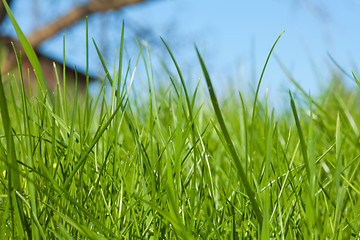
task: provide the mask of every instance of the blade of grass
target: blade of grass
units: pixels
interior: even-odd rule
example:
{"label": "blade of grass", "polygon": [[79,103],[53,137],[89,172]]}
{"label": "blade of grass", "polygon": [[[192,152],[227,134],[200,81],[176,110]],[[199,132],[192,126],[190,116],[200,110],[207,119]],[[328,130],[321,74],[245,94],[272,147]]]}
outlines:
{"label": "blade of grass", "polygon": [[[129,92],[127,92],[126,98],[124,103],[119,103],[111,115],[108,120],[103,126],[101,124],[98,128],[95,135],[92,140],[90,145],[87,148],[81,155],[80,159],[74,167],[68,178],[66,180],[64,184],[64,189],[68,188],[71,183],[73,177],[79,169],[85,162],[88,156],[102,135],[106,130],[109,126],[115,117],[118,111],[121,109],[124,113],[125,118],[129,125],[135,141],[138,141],[138,137],[136,132],[135,134],[136,128],[132,127],[132,123],[131,118],[130,118],[125,110],[125,107],[129,97]],[[141,55],[141,52],[140,52],[132,75],[129,87],[129,91],[132,85],[137,67],[138,62]],[[110,76],[107,71],[108,78],[110,78]],[[104,68],[106,69],[106,67],[104,64]],[[94,43],[95,45],[95,40]]]}
{"label": "blade of grass", "polygon": [[75,130],[75,124],[76,114],[78,103],[77,105],[78,95],[78,82],[77,69],[75,65],[75,94],[73,108],[71,121],[70,130],[69,140],[66,154],[65,163],[66,168],[67,168],[73,164],[70,163],[70,159],[71,161],[73,155],[72,152],[74,149],[73,144],[74,146],[74,142],[75,136],[74,138]]}
{"label": "blade of grass", "polygon": [[[31,140],[30,126],[28,114],[27,99],[25,93],[24,80],[23,80],[21,60],[21,54],[18,59],[18,57],[14,44],[13,47],[18,66],[19,70],[20,77],[21,91],[21,98],[23,113],[23,120],[25,131],[26,148],[27,152],[26,164],[31,168],[34,168],[34,161],[32,151],[33,148]],[[32,171],[30,171],[26,174],[28,175],[29,194],[30,199],[31,211],[34,215],[34,219],[37,219],[38,212],[37,205],[37,199],[36,201],[37,193],[36,188],[34,184],[35,177]],[[34,220],[32,223],[32,234],[35,239],[40,239],[40,234],[42,231]],[[43,238],[43,233],[42,236]]]}
{"label": "blade of grass", "polygon": [[158,212],[168,221],[174,225],[174,227],[179,231],[177,232],[185,238],[183,239],[195,239],[194,237],[182,223],[169,212],[167,212],[159,207],[155,205],[152,204],[152,203],[145,200],[138,196],[133,196],[139,201],[141,201],[145,203]]}
{"label": "blade of grass", "polygon": [[[36,207],[35,209],[32,207],[30,205],[21,194],[17,191],[16,190],[16,195],[20,198],[29,209],[30,213],[36,227],[37,227],[35,232],[34,233],[35,239],[40,239],[40,234],[42,238],[42,239],[46,239],[46,237],[43,229],[38,219],[37,214],[34,210],[36,210]],[[34,228],[33,230],[35,230]]]}
{"label": "blade of grass", "polygon": [[310,173],[311,175],[309,164],[307,153],[307,148],[301,127],[297,111],[295,103],[292,96],[291,92],[289,91],[290,98],[291,102],[291,106],[293,113],[297,129],[300,141],[301,148],[307,174],[308,179],[310,182]]}
{"label": "blade of grass", "polygon": [[[184,115],[185,113],[186,117],[191,124],[191,139],[193,146],[193,175],[195,180],[193,181],[192,182],[192,190],[194,194],[197,192],[196,188],[196,178],[197,174],[196,161],[198,153],[197,151],[196,140],[196,132],[194,122],[195,118],[194,120],[192,105],[190,99],[185,82],[180,68],[172,52],[169,47],[166,43],[163,38],[160,37],[168,52],[175,66],[180,79],[183,90],[185,94],[185,97],[188,109],[188,115],[184,110]],[[195,199],[191,197],[190,201],[192,206],[195,206]]]}
{"label": "blade of grass", "polygon": [[[275,58],[277,61],[281,69],[286,76],[296,87],[307,99],[310,99],[310,97],[307,93],[299,84],[290,73],[289,70],[288,71],[278,55],[276,54],[275,53]],[[334,118],[330,115],[328,113],[323,107],[323,106],[312,99],[312,104],[314,104],[318,110],[320,110],[323,115],[324,113],[324,115],[323,119],[327,119],[331,121],[334,121]]]}
{"label": "blade of grass", "polygon": [[[268,112],[267,110],[265,120],[266,128],[268,129],[264,129],[267,131],[266,136],[265,142],[266,146],[265,159],[265,172],[264,181],[267,185],[270,181],[270,171],[271,157],[271,153],[273,133],[273,111],[271,115],[272,116],[268,116]],[[270,238],[270,218],[269,211],[270,213],[271,195],[271,190],[268,186],[265,190],[265,195],[263,199],[263,216],[262,229],[261,238],[265,240]]]}
{"label": "blade of grass", "polygon": [[93,43],[95,47],[98,54],[98,56],[101,62],[106,75],[108,79],[111,86],[113,86],[113,81],[111,77],[107,67],[100,51],[94,39],[92,39],[93,41]]}
{"label": "blade of grass", "polygon": [[67,104],[66,86],[67,86],[66,80],[66,76],[65,53],[65,35],[63,35],[63,101],[64,99],[62,106],[62,110],[64,119],[66,123],[68,123],[68,119]]}
{"label": "blade of grass", "polygon": [[[244,153],[245,159],[245,169],[248,169],[248,131],[247,114],[243,97],[240,91],[239,92],[239,96],[241,101],[243,120],[243,124],[242,122],[243,127],[242,131],[243,135],[243,143],[245,146],[245,155]],[[246,173],[247,175],[248,177],[248,173]]]}
{"label": "blade of grass", "polygon": [[355,74],[353,72],[352,74],[354,79],[356,83],[360,90],[360,83],[357,78]]}
{"label": "blade of grass", "polygon": [[85,226],[79,223],[75,220],[68,216],[58,211],[52,206],[51,206],[48,204],[45,205],[48,207],[55,213],[64,220],[70,225],[72,226],[82,234],[86,236],[89,239],[98,239],[101,237],[95,233],[91,231]]}
{"label": "blade of grass", "polygon": [[24,34],[20,28],[11,11],[6,1],[4,0],[3,1],[3,3],[7,13],[11,21],[16,32],[20,42],[35,72],[41,83],[43,88],[47,91],[49,90],[46,81],[39,61],[34,50]]}
{"label": "blade of grass", "polygon": [[335,225],[335,230],[337,233],[337,229],[340,222],[340,218],[342,214],[341,212],[343,204],[345,193],[345,189],[341,187],[341,183],[342,161],[342,154],[343,156],[342,149],[343,142],[342,137],[342,125],[339,112],[338,112],[337,116],[336,129],[336,157],[335,178],[335,186],[336,202]]}
{"label": "blade of grass", "polygon": [[276,45],[280,38],[284,33],[286,31],[283,31],[278,37],[272,47],[265,62],[260,78],[258,83],[255,95],[254,103],[253,107],[252,118],[252,123],[253,125],[256,109],[256,105],[259,91],[260,87],[265,71],[266,68],[271,55]]}
{"label": "blade of grass", "polygon": [[220,125],[221,130],[226,142],[235,165],[237,169],[237,172],[241,181],[250,200],[252,206],[256,215],[259,226],[261,226],[263,221],[262,214],[260,210],[259,205],[255,198],[255,195],[252,189],[244,171],[239,158],[237,154],[227,129],[218,103],[211,81],[210,77],[207,70],[204,62],[201,56],[197,47],[195,47],[207,85],[211,100],[215,113],[217,119]]}
{"label": "blade of grass", "polygon": [[309,178],[308,189],[309,187],[309,192],[306,203],[306,214],[308,226],[308,233],[310,238],[315,239],[317,238],[318,230],[319,228],[315,227],[316,222],[317,210],[315,206],[316,200],[315,192],[316,174],[316,145],[315,136],[313,115],[312,100],[310,92],[309,91],[310,116],[310,120],[308,138],[307,152],[308,156],[309,166],[309,173],[308,171]]}
{"label": "blade of grass", "polygon": [[21,199],[17,198],[15,192],[17,191],[21,192],[20,175],[16,156],[14,140],[12,134],[12,128],[8,109],[7,102],[5,95],[2,78],[0,72],[0,104],[1,116],[5,134],[7,149],[7,163],[6,161],[8,167],[7,171],[9,175],[8,186],[8,195],[10,199],[10,209],[12,220],[12,234],[14,239],[18,237],[22,239],[25,238],[25,233],[29,236],[31,236],[31,230],[30,230],[24,213],[22,208]]}
{"label": "blade of grass", "polygon": [[344,68],[340,66],[340,65],[332,56],[328,51],[327,53],[328,57],[330,58],[331,62],[333,62],[338,69],[347,77],[351,80],[353,80],[352,76],[344,70]]}
{"label": "blade of grass", "polygon": [[117,98],[120,99],[120,90],[122,73],[123,61],[124,43],[124,21],[123,19],[122,26],[120,42],[119,63],[118,68],[118,83],[117,85],[118,89],[117,94]]}

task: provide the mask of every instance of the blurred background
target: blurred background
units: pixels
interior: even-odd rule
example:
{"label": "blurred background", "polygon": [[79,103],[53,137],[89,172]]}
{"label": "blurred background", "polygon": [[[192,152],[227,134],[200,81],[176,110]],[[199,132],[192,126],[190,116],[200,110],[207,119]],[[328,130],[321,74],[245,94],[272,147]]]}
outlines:
{"label": "blurred background", "polygon": [[[80,72],[85,73],[86,60],[85,56],[86,30],[84,16],[89,15],[90,76],[94,77],[99,76],[103,80],[104,73],[91,38],[95,40],[110,69],[112,70],[116,52],[119,48],[122,21],[125,20],[125,58],[132,59],[131,67],[134,67],[139,50],[136,44],[135,35],[143,45],[149,44],[155,73],[160,78],[163,71],[161,64],[162,60],[176,73],[170,58],[159,37],[163,37],[172,50],[188,82],[195,84],[202,75],[193,44],[198,46],[205,60],[215,86],[218,92],[244,88],[254,89],[258,81],[267,56],[277,37],[285,30],[271,58],[263,79],[262,92],[268,87],[270,94],[270,98],[276,102],[286,96],[289,89],[294,88],[279,65],[278,58],[304,89],[315,94],[329,82],[334,73],[344,75],[332,61],[331,56],[348,73],[357,72],[360,61],[360,35],[359,31],[360,15],[360,0],[337,1],[333,0],[260,0],[256,1],[174,0],[64,0],[60,1],[50,0],[7,0],[20,26],[38,52],[46,58],[62,62],[63,50],[63,33],[66,39],[66,65],[72,70],[75,64]],[[1,36],[16,38],[16,34],[1,4],[0,13],[1,26],[0,31]],[[137,84],[146,86],[146,75],[142,74],[144,70],[140,68],[136,80]],[[348,86],[354,86],[352,80],[347,78]],[[96,82],[92,87],[97,88]]]}

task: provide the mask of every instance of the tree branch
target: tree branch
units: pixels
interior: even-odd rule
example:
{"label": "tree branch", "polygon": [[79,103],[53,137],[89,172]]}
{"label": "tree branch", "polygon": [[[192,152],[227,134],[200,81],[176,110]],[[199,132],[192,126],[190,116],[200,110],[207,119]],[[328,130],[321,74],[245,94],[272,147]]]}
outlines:
{"label": "tree branch", "polygon": [[65,29],[68,28],[77,22],[92,14],[99,12],[105,12],[111,10],[117,10],[129,5],[140,3],[147,0],[93,0],[88,3],[84,5],[75,7],[62,17],[58,18],[52,23],[40,29],[35,31],[28,36],[28,40],[34,48],[38,47],[41,43]]}
{"label": "tree branch", "polygon": [[[79,21],[92,14],[99,12],[105,12],[111,10],[118,10],[126,6],[141,3],[149,0],[92,0],[85,5],[75,7],[63,16],[57,19],[52,23],[40,29],[33,32],[27,37],[31,45],[35,49],[44,41],[55,35],[61,31],[65,29],[70,27]],[[8,44],[9,51],[9,55],[5,64],[3,64],[1,73],[7,73],[16,65],[16,61],[13,55],[13,51],[9,39],[5,38],[0,40],[4,43]],[[21,47],[17,41],[14,42],[17,46],[18,51]],[[1,3],[0,8],[0,14],[3,7]],[[13,0],[7,0],[8,3]]]}

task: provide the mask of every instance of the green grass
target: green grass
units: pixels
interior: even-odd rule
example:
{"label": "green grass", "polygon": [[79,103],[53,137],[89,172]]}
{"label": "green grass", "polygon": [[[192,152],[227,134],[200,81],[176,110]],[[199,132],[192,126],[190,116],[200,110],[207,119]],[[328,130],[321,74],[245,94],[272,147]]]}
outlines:
{"label": "green grass", "polygon": [[[84,94],[78,94],[77,86],[72,94],[66,78],[62,79],[65,88],[60,88],[60,78],[54,95],[41,83],[37,94],[25,89],[23,82],[28,80],[24,75],[17,79],[10,74],[6,83],[0,82],[0,108],[1,112],[0,143],[0,239],[197,239],[358,239],[360,229],[359,177],[360,133],[359,89],[348,91],[336,75],[319,96],[314,97],[304,91],[282,65],[284,72],[299,90],[289,93],[288,108],[276,114],[258,94],[267,63],[271,58],[271,49],[256,90],[252,95],[239,91],[239,95],[221,102],[217,98],[201,53],[195,48],[204,77],[195,89],[188,89],[181,69],[168,45],[163,41],[177,70],[177,77],[171,76],[168,85],[159,86],[154,78],[149,50],[139,44],[139,53],[132,69],[123,60],[123,30],[116,67],[111,73],[97,51],[107,77],[96,96],[87,95],[88,84]],[[148,83],[147,97],[138,98],[133,95],[132,85],[140,63],[145,66]],[[208,87],[204,92],[201,87],[206,83]],[[105,87],[106,80],[112,87]]]}

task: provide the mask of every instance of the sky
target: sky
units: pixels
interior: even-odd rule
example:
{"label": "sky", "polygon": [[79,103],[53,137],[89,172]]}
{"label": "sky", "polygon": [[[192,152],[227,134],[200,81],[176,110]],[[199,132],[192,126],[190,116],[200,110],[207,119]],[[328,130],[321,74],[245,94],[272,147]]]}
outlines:
{"label": "sky", "polygon": [[[156,60],[160,58],[172,66],[171,62],[159,37],[163,37],[174,53],[189,82],[197,82],[202,76],[200,66],[197,59],[194,44],[198,46],[204,58],[217,91],[232,89],[244,91],[247,87],[254,88],[259,80],[267,55],[278,36],[285,31],[276,46],[274,52],[304,89],[315,94],[327,85],[333,71],[340,72],[330,60],[328,53],[350,74],[353,70],[356,74],[360,63],[360,34],[359,30],[360,16],[360,0],[337,1],[333,0],[272,0],[244,1],[226,0],[222,1],[208,0],[158,0],[125,8],[121,11],[95,15],[89,18],[89,37],[95,40],[106,57],[109,66],[113,63],[115,52],[119,47],[121,24],[124,18],[127,55],[135,61],[138,52],[133,35],[138,34],[140,39],[144,36],[149,41],[155,70],[159,67]],[[37,27],[45,25],[72,8],[75,2],[80,4],[87,1],[54,1],[36,0],[42,7],[36,10],[31,0],[16,0],[12,8],[15,16],[24,32],[29,33]],[[76,64],[79,69],[85,69],[85,25],[84,21],[45,42],[41,47],[42,53],[60,60],[62,59],[62,34],[66,36],[66,62],[71,65]],[[264,75],[261,89],[263,93],[267,87],[274,102],[281,102],[288,89],[295,90],[293,86],[282,71],[276,58],[272,55]],[[90,53],[90,65],[91,73],[97,75],[103,74],[94,48],[91,44]],[[13,35],[12,27],[7,22],[1,30]],[[139,70],[139,81],[146,83],[146,79]],[[351,79],[345,79],[349,86],[353,86]]]}

